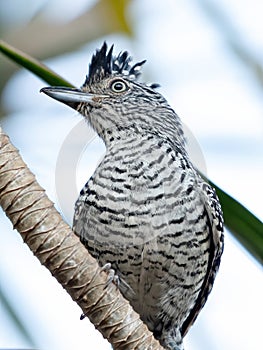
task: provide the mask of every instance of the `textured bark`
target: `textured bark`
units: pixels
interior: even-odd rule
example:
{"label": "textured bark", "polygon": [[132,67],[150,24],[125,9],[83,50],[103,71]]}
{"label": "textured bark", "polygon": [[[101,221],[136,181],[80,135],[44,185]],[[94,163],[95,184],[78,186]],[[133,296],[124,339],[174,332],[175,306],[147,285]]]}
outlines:
{"label": "textured bark", "polygon": [[142,350],[149,349],[153,350],[162,348],[140,319],[139,315],[135,313],[128,302],[124,299],[115,285],[110,283],[106,288],[107,274],[101,271],[95,259],[91,257],[67,224],[63,220],[46,195],[44,189],[40,187],[35,178],[21,158],[17,149],[11,143],[0,127],[0,203],[15,228],[21,235],[24,241],[43,265],[47,267],[52,274],[78,304],[94,325],[112,345],[114,349],[123,349],[127,350],[134,349]]}

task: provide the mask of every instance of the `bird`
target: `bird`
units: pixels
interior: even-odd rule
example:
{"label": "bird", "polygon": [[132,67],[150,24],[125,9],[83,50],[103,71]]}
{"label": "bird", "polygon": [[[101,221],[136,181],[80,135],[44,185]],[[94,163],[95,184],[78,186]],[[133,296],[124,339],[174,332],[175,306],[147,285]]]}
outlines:
{"label": "bird", "polygon": [[219,267],[224,245],[223,220],[222,210],[216,192],[199,173],[189,158],[181,120],[167,101],[157,90],[159,84],[147,84],[140,81],[139,77],[145,60],[135,63],[127,51],[121,51],[118,55],[113,54],[114,44],[110,49],[105,41],[100,49],[96,50],[92,57],[87,76],[81,88],[55,87],[41,88],[42,92],[79,112],[103,141],[106,147],[105,156],[83,188],[76,202],[73,223],[73,230],[92,256],[96,258],[101,267],[110,266],[118,279],[118,288],[166,350],[184,350],[183,339],[203,307],[212,288]]}

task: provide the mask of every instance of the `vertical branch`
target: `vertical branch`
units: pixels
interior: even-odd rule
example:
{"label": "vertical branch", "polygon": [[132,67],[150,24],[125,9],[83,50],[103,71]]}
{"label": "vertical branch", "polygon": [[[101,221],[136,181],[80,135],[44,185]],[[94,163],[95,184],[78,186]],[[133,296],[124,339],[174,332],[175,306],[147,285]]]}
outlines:
{"label": "vertical branch", "polygon": [[106,289],[107,275],[101,271],[95,259],[90,256],[85,248],[71,230],[69,226],[64,222],[52,203],[46,195],[44,189],[40,187],[35,178],[21,158],[17,149],[11,143],[0,127],[0,203],[9,218],[28,246],[43,265],[49,269],[51,273],[78,304],[98,330],[108,339],[115,349],[161,350],[162,348],[128,303],[112,283]]}

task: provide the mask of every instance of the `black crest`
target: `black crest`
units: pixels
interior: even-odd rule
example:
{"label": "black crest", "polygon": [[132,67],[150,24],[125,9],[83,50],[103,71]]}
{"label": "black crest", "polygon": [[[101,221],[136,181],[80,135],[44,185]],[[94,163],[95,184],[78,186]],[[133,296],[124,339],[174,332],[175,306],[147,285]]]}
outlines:
{"label": "black crest", "polygon": [[113,44],[107,53],[107,45],[105,41],[102,46],[93,56],[91,62],[89,66],[89,73],[84,84],[85,85],[91,84],[98,81],[111,75],[122,75],[126,76],[129,80],[136,80],[141,73],[140,72],[141,67],[146,61],[146,59],[133,65],[131,63],[132,59],[129,55],[127,51],[121,52],[116,56],[113,56]]}

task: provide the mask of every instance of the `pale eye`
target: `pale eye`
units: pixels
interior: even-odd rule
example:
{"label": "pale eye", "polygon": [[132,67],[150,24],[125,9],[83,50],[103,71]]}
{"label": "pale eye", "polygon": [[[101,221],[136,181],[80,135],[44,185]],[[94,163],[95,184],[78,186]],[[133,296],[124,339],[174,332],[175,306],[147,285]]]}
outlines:
{"label": "pale eye", "polygon": [[111,90],[117,93],[120,93],[128,90],[128,85],[122,80],[116,80],[112,82],[110,86]]}

